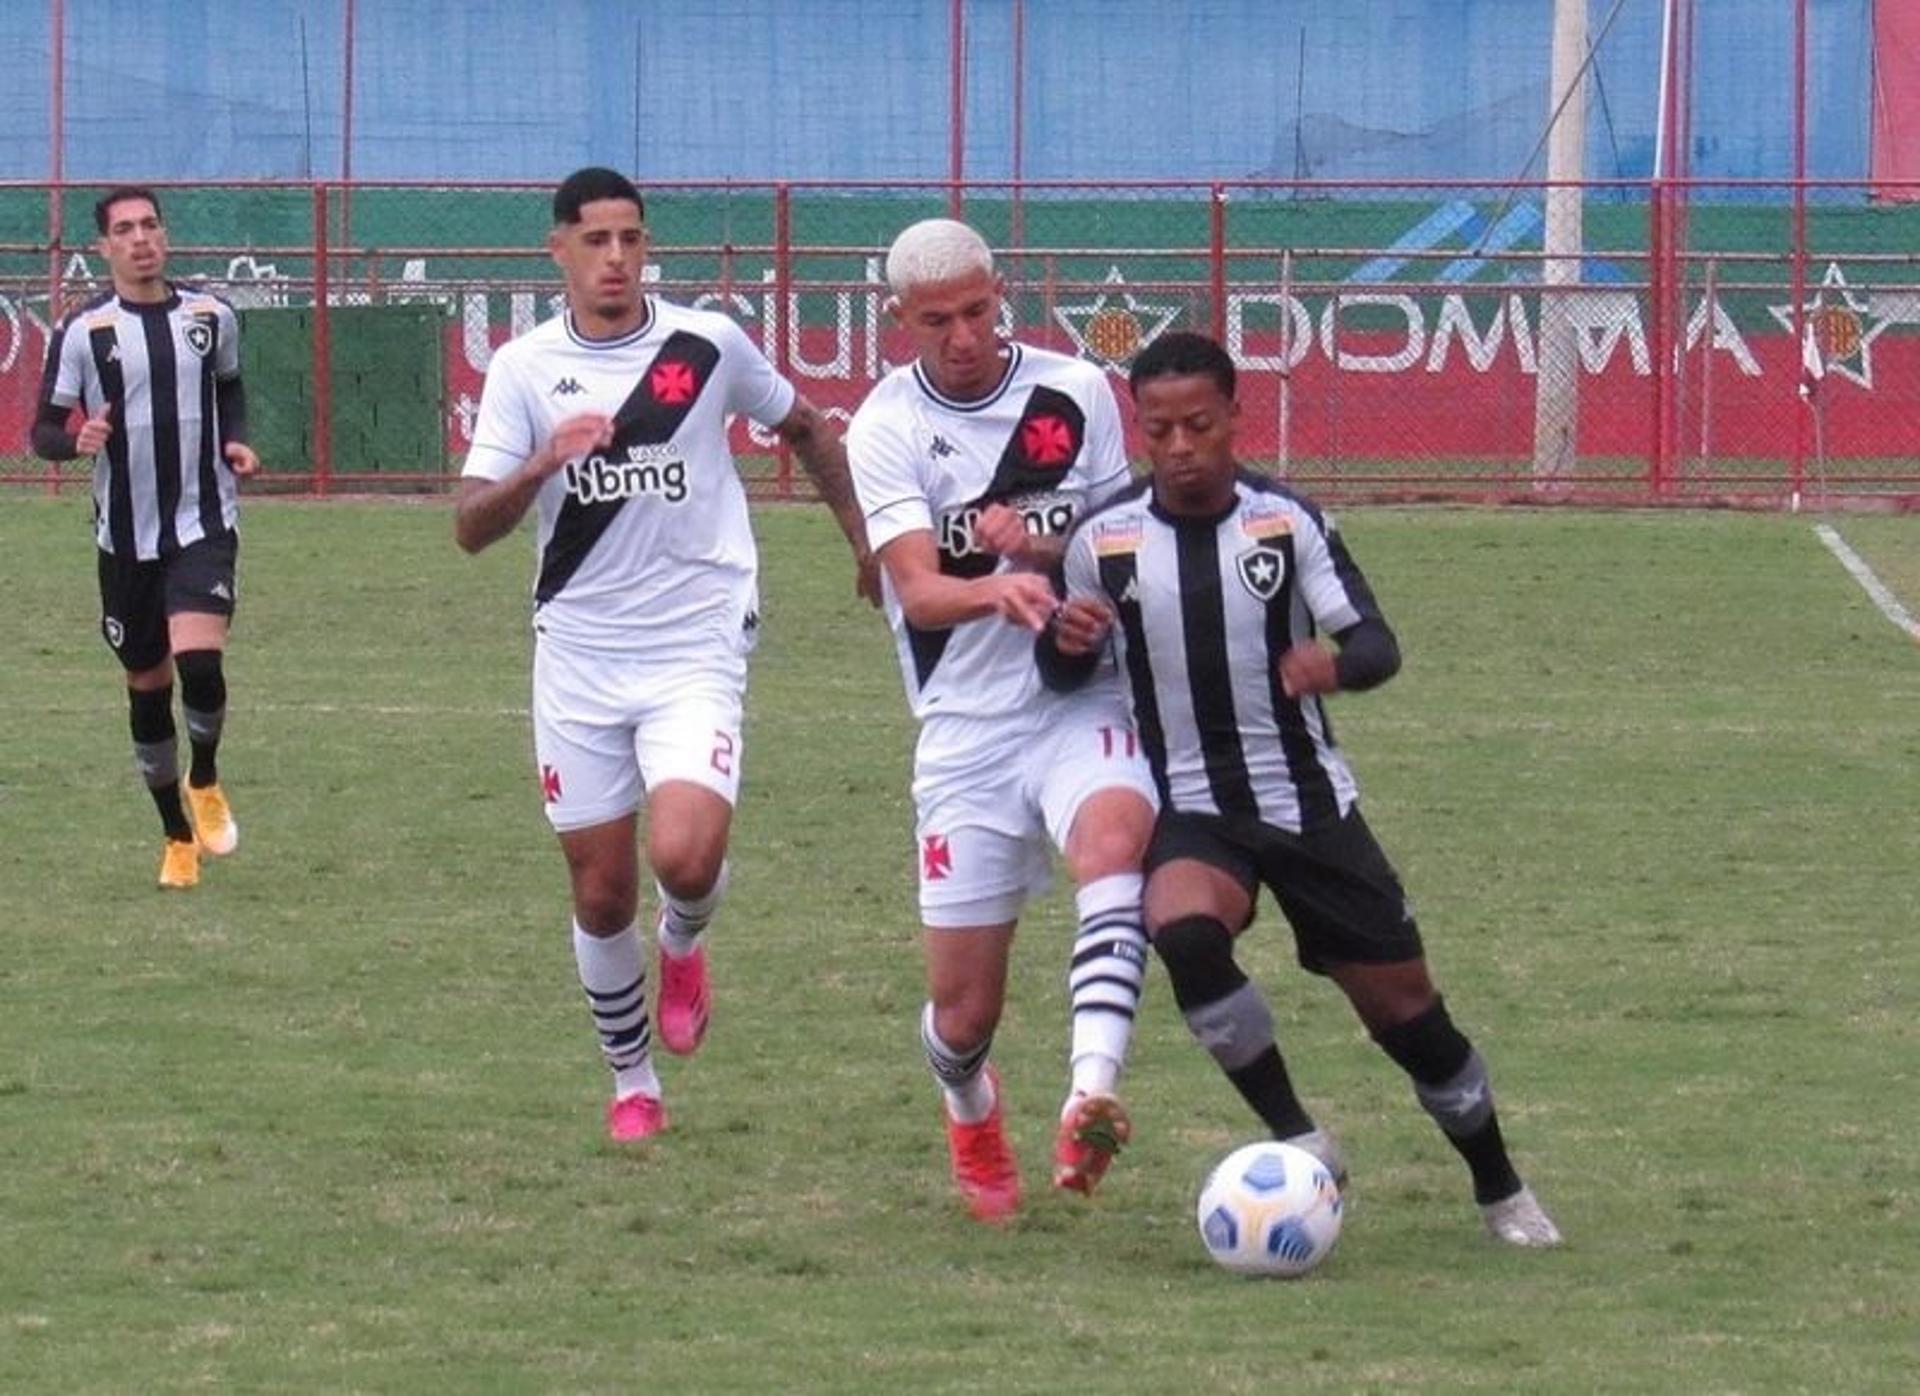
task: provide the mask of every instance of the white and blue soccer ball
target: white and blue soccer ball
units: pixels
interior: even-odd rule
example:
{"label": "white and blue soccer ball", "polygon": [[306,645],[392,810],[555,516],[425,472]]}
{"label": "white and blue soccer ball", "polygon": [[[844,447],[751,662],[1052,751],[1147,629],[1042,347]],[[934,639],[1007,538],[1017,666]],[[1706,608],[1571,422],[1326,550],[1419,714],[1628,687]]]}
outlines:
{"label": "white and blue soccer ball", "polygon": [[1196,1220],[1208,1254],[1220,1266],[1238,1273],[1285,1277],[1304,1275],[1328,1256],[1338,1239],[1342,1221],[1342,1199],[1331,1173],[1316,1157],[1297,1146],[1268,1140],[1239,1147],[1215,1166],[1200,1189]]}

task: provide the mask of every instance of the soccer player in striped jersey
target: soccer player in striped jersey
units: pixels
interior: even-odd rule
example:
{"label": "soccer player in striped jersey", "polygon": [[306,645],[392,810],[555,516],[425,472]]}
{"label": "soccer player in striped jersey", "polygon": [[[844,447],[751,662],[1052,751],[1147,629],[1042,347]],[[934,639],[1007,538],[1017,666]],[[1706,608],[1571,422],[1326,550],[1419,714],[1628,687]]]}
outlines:
{"label": "soccer player in striped jersey", "polygon": [[1300,1104],[1275,1040],[1269,1004],[1236,963],[1233,939],[1252,922],[1258,886],[1268,887],[1291,925],[1301,965],[1335,980],[1380,1048],[1411,1077],[1416,1097],[1467,1163],[1486,1228],[1503,1242],[1531,1247],[1558,1245],[1561,1235],[1515,1170],[1502,1138],[1484,1061],[1452,1019],[1429,974],[1417,925],[1396,874],[1362,818],[1356,782],[1333,737],[1323,698],[1384,684],[1399,669],[1399,645],[1331,520],[1306,499],[1235,461],[1235,370],[1229,355],[1210,338],[1181,332],[1158,338],[1132,364],[1130,380],[1152,477],[1086,519],[1069,540],[1065,568],[1068,597],[1035,646],[1048,684],[1070,688],[1093,669],[1111,635],[1164,805],[1147,859],[1146,922],[1187,1025],[1275,1137],[1305,1146],[1344,1179],[1338,1147]]}
{"label": "soccer player in striped jersey", "polygon": [[877,383],[849,425],[848,451],[870,541],[884,569],[887,611],[919,733],[914,760],[920,903],[929,998],[921,1019],[922,1042],[944,1100],[953,1178],[976,1218],[998,1220],[1017,1208],[1021,1185],[988,1052],[1003,1008],[1012,932],[1026,897],[1046,884],[1050,845],[1059,848],[1076,884],[1077,929],[1067,978],[1071,1003],[1070,1085],[1056,1132],[1053,1180],[1056,1187],[1090,1193],[1131,1129],[1116,1092],[1145,972],[1139,863],[1152,827],[1153,793],[1116,678],[1064,699],[1041,688],[1032,661],[1033,634],[1055,605],[1052,578],[1066,530],[1081,511],[1125,488],[1131,479],[1116,400],[1103,372],[1088,363],[1000,338],[1002,285],[985,242],[967,225],[937,218],[909,226],[891,246],[886,266],[894,316],[913,342],[917,358]]}
{"label": "soccer player in striped jersey", "polygon": [[861,593],[876,602],[878,591],[838,435],[729,319],[642,294],[647,242],[642,195],[624,175],[597,166],[572,173],[555,191],[549,249],[566,282],[567,310],[499,348],[490,364],[457,502],[455,540],[475,553],[510,533],[531,508],[537,516],[532,715],[540,790],[570,872],[575,962],[614,1082],[606,1127],[616,1142],[643,1140],[667,1126],[645,992],[647,958],[638,930],[637,808],[647,803],[647,855],[660,901],[658,1023],[662,1044],[680,1055],[695,1051],[707,1029],[711,994],[704,935],[724,891],[729,831],[740,780],[742,707],[748,656],[760,626],[756,557],[745,497],[728,444],[728,418],[741,413],[773,429],[792,447],[839,521],[855,553]]}
{"label": "soccer player in striped jersey", "polygon": [[[201,852],[224,856],[237,846],[237,825],[219,780],[217,758],[228,700],[223,658],[234,608],[238,541],[236,479],[259,468],[247,436],[235,313],[223,299],[167,281],[168,236],[156,196],[146,189],[120,186],[95,203],[99,250],[110,266],[111,288],[68,314],[50,342],[32,440],[35,452],[51,462],[91,457],[103,635],[125,671],[136,764],[158,810],[166,837],[158,879],[162,889],[196,886]],[[176,671],[191,751],[184,802],[179,777],[173,694]]]}

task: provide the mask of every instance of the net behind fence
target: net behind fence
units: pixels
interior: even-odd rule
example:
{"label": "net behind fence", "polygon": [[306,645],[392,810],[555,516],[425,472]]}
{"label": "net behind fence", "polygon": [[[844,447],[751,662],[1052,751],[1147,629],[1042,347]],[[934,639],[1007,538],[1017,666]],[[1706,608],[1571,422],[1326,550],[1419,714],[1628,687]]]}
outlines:
{"label": "net behind fence", "polygon": [[[842,418],[909,348],[890,320],[881,268],[887,243],[911,220],[948,213],[956,201],[1001,253],[1008,334],[1101,363],[1120,380],[1137,350],[1174,326],[1219,334],[1241,368],[1243,454],[1323,494],[1386,498],[1783,499],[1797,489],[1905,499],[1920,493],[1920,209],[1826,186],[1813,193],[1799,257],[1789,188],[1694,185],[1685,203],[1641,184],[1594,184],[1581,190],[1576,253],[1545,256],[1548,188],[1462,185],[706,185],[649,189],[650,278],[660,295],[732,314],[815,402]],[[442,487],[463,457],[492,349],[558,309],[558,275],[544,252],[548,190],[533,186],[291,185],[163,188],[176,276],[204,282],[241,308],[249,385],[272,483],[290,490]],[[106,268],[91,249],[89,196],[67,191],[55,241],[47,189],[0,190],[0,477],[51,488],[58,475],[25,453],[52,308],[96,292]],[[760,492],[796,488],[770,437],[739,423],[736,443]],[[1661,219],[1684,234],[1662,255]]]}

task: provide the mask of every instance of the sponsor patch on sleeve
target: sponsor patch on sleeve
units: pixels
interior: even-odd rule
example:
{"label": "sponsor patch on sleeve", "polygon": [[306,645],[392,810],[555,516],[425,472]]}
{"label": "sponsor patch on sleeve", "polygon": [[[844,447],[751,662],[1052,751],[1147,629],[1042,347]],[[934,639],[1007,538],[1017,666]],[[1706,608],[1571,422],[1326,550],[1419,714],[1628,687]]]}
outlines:
{"label": "sponsor patch on sleeve", "polygon": [[1094,524],[1092,548],[1097,557],[1110,557],[1138,552],[1143,540],[1143,528],[1139,518],[1100,520]]}
{"label": "sponsor patch on sleeve", "polygon": [[1254,540],[1265,540],[1291,534],[1293,526],[1291,516],[1283,511],[1267,511],[1257,512],[1249,511],[1242,516],[1241,527],[1244,536]]}

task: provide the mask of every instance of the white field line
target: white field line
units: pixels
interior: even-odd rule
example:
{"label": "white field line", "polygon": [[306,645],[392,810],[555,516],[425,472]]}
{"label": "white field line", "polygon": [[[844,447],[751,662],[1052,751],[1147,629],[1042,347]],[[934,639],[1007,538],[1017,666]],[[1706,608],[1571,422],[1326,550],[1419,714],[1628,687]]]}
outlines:
{"label": "white field line", "polygon": [[1920,623],[1880,580],[1870,567],[1844,540],[1835,529],[1825,524],[1817,524],[1813,530],[1821,541],[1836,557],[1849,574],[1858,582],[1883,615],[1916,642],[1920,642]]}

